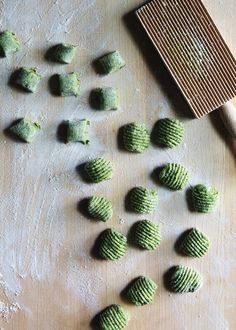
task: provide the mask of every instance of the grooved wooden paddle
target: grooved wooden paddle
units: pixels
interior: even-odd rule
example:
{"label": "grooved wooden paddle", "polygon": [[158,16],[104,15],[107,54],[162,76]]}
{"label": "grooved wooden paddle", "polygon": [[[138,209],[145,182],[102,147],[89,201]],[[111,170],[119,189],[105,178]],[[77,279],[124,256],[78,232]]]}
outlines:
{"label": "grooved wooden paddle", "polygon": [[229,100],[236,96],[236,61],[223,39],[213,21],[209,15],[201,0],[153,0],[136,11],[137,16],[148,35],[152,41],[186,99],[196,117],[199,118],[220,107],[222,116],[225,123],[232,135],[236,138],[236,110]]}

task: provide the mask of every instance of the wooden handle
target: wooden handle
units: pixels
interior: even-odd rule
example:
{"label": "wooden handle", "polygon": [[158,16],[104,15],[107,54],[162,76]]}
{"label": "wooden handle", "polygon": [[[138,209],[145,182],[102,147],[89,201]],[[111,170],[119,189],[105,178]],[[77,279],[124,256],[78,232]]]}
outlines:
{"label": "wooden handle", "polygon": [[220,108],[220,111],[221,117],[226,127],[230,133],[232,137],[236,139],[236,107],[230,102],[228,102]]}

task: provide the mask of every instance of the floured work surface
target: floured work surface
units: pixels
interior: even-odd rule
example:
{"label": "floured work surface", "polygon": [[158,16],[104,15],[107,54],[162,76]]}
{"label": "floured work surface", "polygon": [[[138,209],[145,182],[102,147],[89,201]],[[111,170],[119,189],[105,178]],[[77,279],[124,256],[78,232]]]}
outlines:
{"label": "floured work surface", "polygon": [[[129,154],[118,149],[116,138],[118,127],[133,121],[144,122],[150,130],[158,118],[169,116],[180,117],[183,113],[175,90],[168,92],[160,82],[164,72],[157,66],[155,75],[149,68],[147,63],[125,26],[121,16],[143,4],[137,0],[104,1],[96,0],[46,1],[0,1],[1,21],[1,30],[8,28],[16,32],[24,43],[23,50],[6,59],[0,59],[1,70],[0,93],[1,104],[0,121],[0,157],[1,161],[0,182],[1,191],[0,226],[0,319],[2,330],[87,330],[91,319],[96,313],[111,303],[122,303],[119,294],[130,280],[140,275],[151,277],[160,286],[153,305],[140,308],[124,304],[131,314],[131,320],[127,329],[132,330],[207,329],[219,330],[236,328],[235,315],[235,197],[236,193],[235,160],[228,146],[218,133],[217,128],[223,127],[214,115],[197,121],[182,117],[186,128],[185,144],[171,151],[152,146],[144,155]],[[143,252],[131,247],[126,257],[115,263],[96,260],[89,254],[94,241],[100,232],[109,226],[114,227],[126,234],[133,223],[146,218],[155,221],[161,225],[163,240],[156,252]],[[150,176],[153,169],[170,161],[179,162],[190,170],[190,185],[202,183],[217,187],[220,194],[219,206],[212,215],[197,215],[188,211],[184,192],[174,193],[159,186]],[[175,264],[189,265],[199,270],[204,275],[204,286],[197,294],[173,295],[164,289],[162,278],[165,271]],[[200,260],[179,257],[175,252],[173,246],[178,236],[185,230],[195,226],[208,235],[211,241],[210,253]],[[137,184],[158,189],[160,198],[158,209],[148,217],[127,213],[124,209],[124,197],[128,190]],[[115,167],[115,175],[111,181],[95,185],[89,185],[81,180],[76,170],[76,166],[98,155],[111,160]],[[91,122],[92,137],[90,146],[75,144],[64,145],[57,140],[56,133],[58,126],[63,120],[88,118]],[[114,207],[114,218],[107,224],[90,221],[77,210],[78,201],[94,194],[103,195],[112,200]],[[218,2],[207,0],[207,5],[231,49],[236,53],[235,43],[236,39],[234,1]],[[37,66],[44,77],[35,95],[22,94],[6,85],[10,75],[17,66]],[[81,72],[81,98],[53,97],[48,90],[48,78],[54,73]],[[3,130],[15,119],[26,115],[42,124],[42,130],[31,145],[14,142],[3,134]],[[121,97],[121,109],[113,112],[96,112],[90,108],[87,101],[90,90],[102,86],[118,87]],[[93,59],[115,49],[119,49],[128,66],[116,74],[102,78],[96,75],[91,64]],[[52,64],[44,60],[45,51],[57,42],[70,42],[79,44],[76,59],[69,65]],[[146,36],[140,43],[145,47],[148,40]]]}

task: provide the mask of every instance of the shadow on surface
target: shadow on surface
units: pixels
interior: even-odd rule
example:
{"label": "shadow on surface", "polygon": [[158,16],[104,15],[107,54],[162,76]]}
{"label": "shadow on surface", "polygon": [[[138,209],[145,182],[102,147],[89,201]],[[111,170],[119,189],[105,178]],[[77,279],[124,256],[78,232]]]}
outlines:
{"label": "shadow on surface", "polygon": [[67,143],[67,133],[68,125],[67,121],[62,121],[59,125],[57,129],[57,140],[62,143]]}
{"label": "shadow on surface", "polygon": [[220,116],[220,109],[215,111],[214,111],[210,114],[209,115],[210,120],[212,125],[216,131],[219,137],[225,142],[227,146],[234,156],[235,158],[235,165],[236,163],[236,139],[232,138],[225,127],[223,122]]}
{"label": "shadow on surface", "polygon": [[164,273],[163,278],[163,284],[167,291],[172,292],[173,292],[170,285],[171,278],[176,268],[176,266],[174,266],[172,267]]}
{"label": "shadow on surface", "polygon": [[79,164],[76,168],[76,170],[80,177],[83,181],[89,184],[93,184],[92,183],[89,176],[88,175],[85,169],[86,162],[85,162],[81,164]]}
{"label": "shadow on surface", "polygon": [[186,192],[186,201],[188,206],[188,210],[191,212],[195,212],[195,211],[192,198],[192,188],[188,188]]}
{"label": "shadow on surface", "polygon": [[59,78],[58,74],[55,74],[53,75],[49,78],[48,83],[49,90],[51,94],[51,95],[56,96],[60,96],[59,83]]}
{"label": "shadow on surface", "polygon": [[88,211],[89,199],[90,198],[83,198],[85,199],[80,200],[77,205],[77,210],[86,218],[90,220],[92,220],[97,221],[93,218],[92,218]]}
{"label": "shadow on surface", "polygon": [[124,16],[123,20],[127,29],[141,52],[146,61],[148,67],[152,74],[159,84],[164,94],[166,94],[178,116],[184,117],[189,119],[193,119],[194,117],[188,104],[175,83],[173,78],[169,72],[160,56],[152,43],[149,39],[141,24],[136,16],[134,10]]}
{"label": "shadow on surface", "polygon": [[93,258],[101,260],[105,260],[100,256],[99,251],[101,243],[102,236],[104,232],[103,230],[96,239],[90,251],[90,254]]}

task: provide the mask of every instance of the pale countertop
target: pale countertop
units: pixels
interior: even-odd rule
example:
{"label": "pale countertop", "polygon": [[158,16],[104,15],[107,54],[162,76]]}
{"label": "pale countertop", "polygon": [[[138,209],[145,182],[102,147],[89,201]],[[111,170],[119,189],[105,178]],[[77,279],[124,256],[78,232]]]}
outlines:
{"label": "pale countertop", "polygon": [[[6,59],[1,59],[0,102],[0,157],[1,161],[0,182],[1,191],[0,206],[0,330],[87,330],[94,315],[109,304],[120,303],[132,314],[127,330],[219,330],[236,329],[235,303],[236,255],[236,182],[235,161],[236,147],[229,138],[222,125],[217,112],[200,120],[194,120],[167,72],[147,39],[135,26],[131,17],[123,16],[143,3],[137,0],[73,0],[67,1],[57,0],[0,0],[0,30],[11,29],[19,35],[25,45],[22,50]],[[101,231],[110,226],[127,234],[132,224],[146,217],[161,224],[163,241],[156,252],[143,252],[131,247],[125,257],[116,263],[95,260],[90,254],[94,241]],[[186,129],[185,143],[176,149],[167,151],[153,146],[143,155],[134,155],[119,150],[117,144],[117,131],[123,124],[133,121],[145,122],[150,131],[158,118],[172,116],[184,121]],[[190,170],[190,185],[202,183],[214,186],[220,191],[219,203],[215,212],[209,215],[199,215],[189,211],[186,202],[186,191],[173,193],[158,185],[151,174],[156,167],[171,161],[180,162]],[[169,293],[163,286],[163,274],[172,266],[178,264],[193,266],[201,272],[204,278],[204,287],[196,294],[178,295]],[[203,0],[233,53],[236,57],[235,0]],[[184,258],[176,254],[173,245],[181,233],[195,225],[211,239],[211,249],[207,256],[199,260]],[[159,287],[157,297],[152,305],[139,308],[129,305],[120,298],[120,293],[131,280],[140,275],[146,275],[156,281]],[[139,216],[125,211],[124,204],[125,194],[136,185],[142,185],[158,189],[160,200],[158,209],[148,217]],[[58,125],[64,120],[74,118],[87,118],[91,120],[91,146],[77,144],[65,145],[59,142],[56,135]],[[110,159],[116,168],[114,178],[109,182],[93,185],[83,182],[76,170],[77,166],[88,160],[99,156]],[[108,223],[99,223],[89,220],[80,213],[77,206],[79,201],[94,194],[103,195],[111,199],[114,205],[114,218]],[[63,98],[52,96],[48,89],[48,80],[54,73],[77,71],[81,74],[81,98]],[[44,128],[32,145],[14,142],[2,132],[12,121],[25,115],[39,121]],[[12,72],[19,66],[36,66],[44,77],[36,94],[28,95],[12,89],[7,83]],[[121,107],[117,112],[105,113],[95,111],[89,108],[88,97],[91,89],[100,86],[114,86],[119,89],[121,97]],[[91,63],[97,57],[115,49],[119,49],[127,63],[126,67],[116,74],[102,78],[95,73]],[[54,64],[44,60],[44,53],[52,45],[64,41],[78,43],[79,47],[75,60],[69,65]]]}

